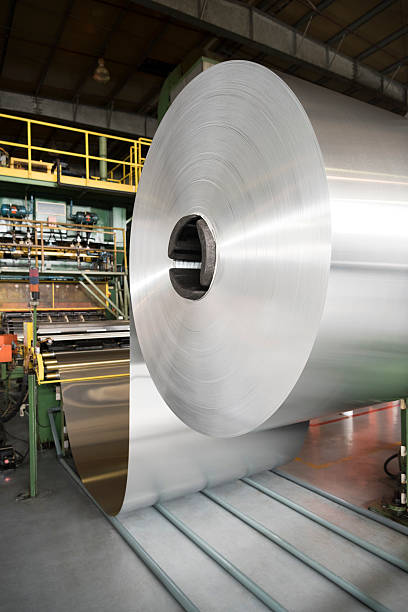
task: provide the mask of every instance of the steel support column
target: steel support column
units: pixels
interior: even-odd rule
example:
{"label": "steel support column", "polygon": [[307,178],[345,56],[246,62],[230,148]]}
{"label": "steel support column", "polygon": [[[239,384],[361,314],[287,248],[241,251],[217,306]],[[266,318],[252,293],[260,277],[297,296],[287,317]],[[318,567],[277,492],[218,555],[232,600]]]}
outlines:
{"label": "steel support column", "polygon": [[30,497],[36,497],[37,493],[37,406],[36,387],[35,374],[28,374],[28,388],[29,410],[29,456],[30,476],[29,489]]}
{"label": "steel support column", "polygon": [[[107,138],[104,136],[99,136],[99,157],[107,158]],[[107,164],[106,160],[99,160],[99,166],[100,180],[107,180]]]}

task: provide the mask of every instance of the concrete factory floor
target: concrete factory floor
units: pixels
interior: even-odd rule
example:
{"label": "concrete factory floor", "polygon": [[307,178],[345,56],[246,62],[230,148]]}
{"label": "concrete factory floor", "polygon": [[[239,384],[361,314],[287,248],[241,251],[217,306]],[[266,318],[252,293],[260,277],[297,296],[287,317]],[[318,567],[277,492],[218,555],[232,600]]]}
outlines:
{"label": "concrete factory floor", "polygon": [[[329,417],[312,420],[305,443],[298,458],[280,469],[359,506],[368,507],[370,503],[384,496],[388,498],[392,495],[395,487],[393,481],[384,472],[383,463],[391,455],[399,451],[400,439],[400,414],[398,401],[379,406],[359,409],[351,413],[335,414]],[[389,464],[389,470],[394,473],[397,469],[397,459]]]}
{"label": "concrete factory floor", "polygon": [[[0,577],[0,612],[87,612],[172,611],[180,608],[55,460],[54,450],[40,452],[39,465],[40,497],[34,500],[15,501],[16,496],[27,486],[28,466],[24,465],[14,472],[0,473],[0,535],[2,566]],[[383,460],[397,450],[399,438],[399,414],[397,406],[386,405],[380,408],[360,410],[350,417],[339,415],[313,421],[304,447],[299,457],[282,469],[361,506],[393,491],[392,482],[383,474]],[[297,611],[362,610],[366,608],[300,563],[198,493],[165,505],[211,543],[288,609]],[[304,526],[305,519],[241,482],[216,488],[217,494],[266,525],[337,573],[347,578],[394,610],[406,610],[406,577],[402,572],[348,543],[315,524]],[[123,521],[148,551],[202,610],[262,610],[264,606],[211,561],[152,508],[148,508]],[[312,494],[270,473],[257,476],[258,481],[295,500],[334,522],[408,561],[407,538],[386,528],[341,510],[320,498],[318,509]],[[9,431],[25,438],[23,423],[16,421],[8,425]]]}

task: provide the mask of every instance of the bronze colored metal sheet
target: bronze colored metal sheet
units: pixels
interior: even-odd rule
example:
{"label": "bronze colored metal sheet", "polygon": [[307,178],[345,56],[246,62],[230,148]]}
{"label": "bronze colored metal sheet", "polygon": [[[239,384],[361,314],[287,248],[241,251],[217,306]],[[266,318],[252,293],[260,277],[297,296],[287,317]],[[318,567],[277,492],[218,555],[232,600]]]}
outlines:
{"label": "bronze colored metal sheet", "polygon": [[[101,506],[110,514],[114,515],[118,513],[122,505],[126,487],[128,459],[129,431],[129,361],[129,350],[105,350],[100,352],[90,351],[61,355],[56,357],[60,368],[62,398],[72,452],[77,470],[82,481]],[[74,378],[86,378],[103,376],[107,378],[68,382]]]}

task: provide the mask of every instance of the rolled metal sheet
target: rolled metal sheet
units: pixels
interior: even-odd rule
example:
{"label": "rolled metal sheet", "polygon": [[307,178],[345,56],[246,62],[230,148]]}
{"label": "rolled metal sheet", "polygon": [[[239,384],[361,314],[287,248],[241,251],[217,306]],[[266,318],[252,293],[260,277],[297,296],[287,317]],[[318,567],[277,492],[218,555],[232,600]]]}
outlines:
{"label": "rolled metal sheet", "polygon": [[272,430],[255,432],[235,438],[217,439],[198,433],[186,425],[168,408],[155,387],[142,356],[134,327],[131,331],[131,358],[129,456],[127,485],[121,513],[126,513],[135,509],[202,490],[208,486],[214,486],[287,463],[299,452],[304,440],[308,426],[306,422]]}
{"label": "rolled metal sheet", "polygon": [[[408,316],[407,167],[406,120],[287,76],[284,80],[259,65],[230,61],[204,72],[177,97],[159,127],[145,165],[135,205],[131,243],[131,291],[137,334],[131,320],[130,395],[126,363],[103,350],[98,358],[81,352],[75,365],[68,355],[57,355],[69,435],[77,468],[87,487],[109,513],[126,512],[286,463],[298,452],[310,417],[408,394]],[[191,239],[191,226],[198,219],[203,220],[215,246],[206,261],[202,253],[209,245],[200,241],[202,260],[197,261],[197,242],[182,250]],[[174,239],[174,229],[182,218],[187,218],[186,233]],[[68,382],[76,368],[76,375],[90,381]],[[207,286],[196,286],[198,276],[210,281]]]}
{"label": "rolled metal sheet", "polygon": [[[147,157],[136,197],[131,236],[131,293],[136,326],[143,356],[154,382],[166,403],[188,426],[209,436],[229,437],[297,422],[319,415],[403,396],[408,393],[408,204],[408,148],[406,119],[288,76],[282,78],[260,65],[239,61],[220,64],[199,75],[178,95],[160,124]],[[187,292],[178,291],[170,270],[184,265],[168,259],[174,245],[173,230],[182,219],[203,219],[215,241],[216,259],[211,285],[197,298],[197,286],[190,282]],[[186,253],[197,263],[197,243]],[[186,243],[191,237],[191,229],[179,238]],[[194,277],[186,268],[182,283]]]}
{"label": "rolled metal sheet", "polygon": [[158,393],[150,377],[140,352],[135,331],[133,330],[131,348],[131,401],[129,406],[129,365],[116,363],[129,357],[128,351],[92,351],[56,356],[59,361],[63,404],[72,452],[76,467],[84,484],[107,513],[116,514],[121,510],[125,513],[149,505],[229,481],[286,463],[300,450],[307,428],[307,423],[251,434],[238,438],[223,440],[214,439],[195,432],[184,424],[171,412]]}

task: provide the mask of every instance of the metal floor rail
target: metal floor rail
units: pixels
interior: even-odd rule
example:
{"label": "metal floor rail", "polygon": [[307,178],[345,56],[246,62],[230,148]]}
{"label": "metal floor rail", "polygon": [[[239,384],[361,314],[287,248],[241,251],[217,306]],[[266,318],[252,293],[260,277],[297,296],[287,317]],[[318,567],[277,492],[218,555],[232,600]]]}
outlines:
{"label": "metal floor rail", "polygon": [[285,472],[281,472],[280,470],[269,470],[274,474],[316,494],[321,496],[351,511],[390,528],[403,534],[404,535],[408,536],[408,528],[386,517],[371,510],[361,507],[355,505],[315,486],[299,479]]}
{"label": "metal floor rail", "polygon": [[[318,573],[368,608],[377,612],[391,612],[391,610],[347,580],[336,574],[285,540],[261,523],[243,512],[210,490],[203,490],[202,495],[213,502],[304,564]],[[196,612],[200,610],[146,551],[119,520],[106,514],[88,492],[77,475],[63,458],[52,411],[49,414],[58,460],[84,492],[95,504],[102,513],[183,609],[189,612]],[[278,612],[285,612],[286,608],[212,546],[202,538],[164,505],[159,503],[152,507],[169,522],[269,609]],[[285,506],[286,506],[366,551],[378,557],[402,571],[408,573],[408,563],[382,550],[373,544],[341,528],[250,478],[244,478],[241,482],[257,490]],[[274,472],[278,476],[287,477],[279,472]]]}

